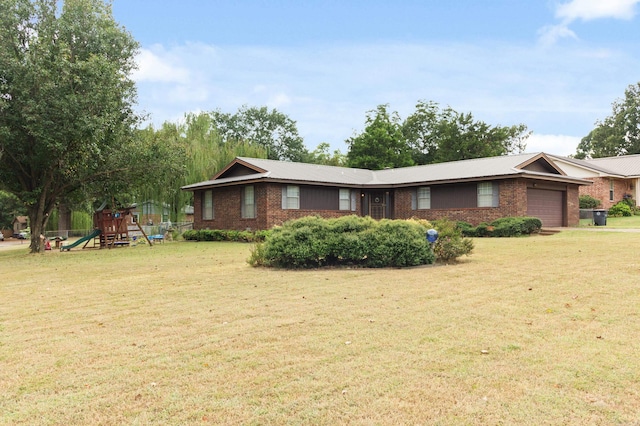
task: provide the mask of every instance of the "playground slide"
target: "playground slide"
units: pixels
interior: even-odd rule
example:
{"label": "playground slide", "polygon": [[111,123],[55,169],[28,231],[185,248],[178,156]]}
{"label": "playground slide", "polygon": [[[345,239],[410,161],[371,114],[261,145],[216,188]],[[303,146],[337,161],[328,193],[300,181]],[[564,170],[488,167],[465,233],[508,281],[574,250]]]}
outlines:
{"label": "playground slide", "polygon": [[92,233],[86,236],[79,239],[73,243],[68,245],[62,245],[60,249],[61,251],[65,251],[65,250],[69,251],[70,249],[75,247],[100,235],[101,231],[100,229],[95,229]]}

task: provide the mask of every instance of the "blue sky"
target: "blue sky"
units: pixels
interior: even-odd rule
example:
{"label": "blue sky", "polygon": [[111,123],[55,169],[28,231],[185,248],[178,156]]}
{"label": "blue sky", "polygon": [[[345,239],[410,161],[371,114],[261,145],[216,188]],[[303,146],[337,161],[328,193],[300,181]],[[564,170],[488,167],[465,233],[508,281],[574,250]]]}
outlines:
{"label": "blue sky", "polygon": [[219,110],[234,113],[241,105],[274,107],[296,121],[300,134],[311,151],[324,141],[346,154],[346,139],[363,130],[366,113],[385,103],[403,119],[413,112],[418,100],[433,101],[494,125],[526,124],[533,133],[527,144],[527,151],[566,155],[575,153],[578,142],[601,120],[611,113],[611,103],[624,95],[625,87],[640,82],[640,0],[398,0],[394,1],[304,0],[113,0],[114,17],[142,44],[134,77],[138,84],[139,110],[148,114],[153,124],[181,120],[186,112]]}

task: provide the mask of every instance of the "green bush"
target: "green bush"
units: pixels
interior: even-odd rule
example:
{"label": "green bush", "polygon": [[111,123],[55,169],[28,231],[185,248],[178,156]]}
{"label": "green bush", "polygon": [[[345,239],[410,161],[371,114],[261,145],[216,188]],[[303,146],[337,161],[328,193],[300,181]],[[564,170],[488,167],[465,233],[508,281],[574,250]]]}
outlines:
{"label": "green bush", "polygon": [[285,222],[282,226],[274,228],[263,244],[257,245],[252,252],[248,262],[255,266],[271,266],[285,268],[310,268],[324,266],[351,265],[369,267],[390,267],[412,266],[433,263],[435,259],[430,247],[426,240],[424,227],[417,222],[397,220],[384,220],[377,222],[368,217],[349,216],[336,219],[325,219],[313,216]]}
{"label": "green bush", "polygon": [[250,231],[222,230],[208,230],[191,230],[185,231],[182,235],[183,238],[188,241],[224,241],[247,242],[258,242],[263,241],[269,233],[269,231],[258,231],[254,232]]}
{"label": "green bush", "polygon": [[463,222],[462,226],[458,225],[461,230],[463,235],[469,237],[485,237],[489,236],[498,237],[512,237],[524,235],[529,235],[540,231],[542,224],[540,219],[533,217],[506,217],[497,219],[489,223],[481,223],[475,228],[470,225]]}
{"label": "green bush", "polygon": [[434,222],[434,226],[438,233],[438,238],[433,247],[436,258],[439,262],[448,262],[453,261],[464,255],[470,255],[474,248],[473,241],[468,238],[463,238],[462,229],[467,228],[464,222],[454,222],[447,219],[443,219]]}
{"label": "green bush", "polygon": [[608,212],[608,216],[613,217],[627,217],[633,215],[631,207],[624,201],[620,201],[611,207]]}
{"label": "green bush", "polygon": [[601,200],[599,200],[589,195],[583,195],[579,197],[579,208],[582,209],[592,209],[596,208],[601,205]]}

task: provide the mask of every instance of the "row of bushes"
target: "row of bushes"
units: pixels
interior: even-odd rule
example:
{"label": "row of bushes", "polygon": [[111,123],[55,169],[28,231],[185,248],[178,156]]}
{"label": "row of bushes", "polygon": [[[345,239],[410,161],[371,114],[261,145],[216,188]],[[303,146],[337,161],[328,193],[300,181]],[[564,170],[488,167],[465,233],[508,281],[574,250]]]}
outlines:
{"label": "row of bushes", "polygon": [[532,234],[540,231],[542,227],[542,221],[535,217],[505,217],[493,221],[489,223],[482,223],[475,227],[468,223],[460,221],[456,224],[465,237],[513,237]]}
{"label": "row of bushes", "polygon": [[265,240],[270,231],[265,230],[255,231],[220,230],[216,229],[212,230],[206,229],[201,230],[191,230],[185,231],[182,235],[185,240],[190,241],[221,241],[244,242],[261,242]]}
{"label": "row of bushes", "polygon": [[[640,210],[636,205],[635,201],[629,196],[625,196],[623,199],[611,207],[608,211],[608,216],[613,217],[627,217],[635,215],[640,215]],[[579,199],[581,209],[593,209],[597,208],[601,205],[601,201],[588,195],[582,195]]]}

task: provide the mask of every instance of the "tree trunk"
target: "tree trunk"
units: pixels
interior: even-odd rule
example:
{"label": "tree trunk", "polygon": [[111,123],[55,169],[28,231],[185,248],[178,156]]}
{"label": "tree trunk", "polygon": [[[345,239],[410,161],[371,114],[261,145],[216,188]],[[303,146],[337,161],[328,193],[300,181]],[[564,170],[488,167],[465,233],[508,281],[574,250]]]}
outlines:
{"label": "tree trunk", "polygon": [[29,218],[31,234],[30,241],[30,253],[40,253],[44,252],[44,241],[39,237],[44,234],[44,225],[42,219],[43,215],[39,215],[36,208],[29,208]]}
{"label": "tree trunk", "polygon": [[45,205],[44,201],[28,207],[29,224],[31,232],[30,245],[30,253],[43,253],[45,248],[44,239],[40,236],[44,237],[45,228],[48,221],[51,208],[46,211],[44,205]]}

